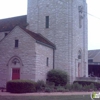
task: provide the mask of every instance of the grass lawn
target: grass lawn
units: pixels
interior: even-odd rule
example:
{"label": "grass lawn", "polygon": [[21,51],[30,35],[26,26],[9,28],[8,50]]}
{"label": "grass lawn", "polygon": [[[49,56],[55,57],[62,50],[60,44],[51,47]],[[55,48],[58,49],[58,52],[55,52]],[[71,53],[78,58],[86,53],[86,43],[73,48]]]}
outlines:
{"label": "grass lawn", "polygon": [[81,95],[76,95],[72,96],[0,96],[0,100],[91,100],[90,95],[83,95],[85,96]]}

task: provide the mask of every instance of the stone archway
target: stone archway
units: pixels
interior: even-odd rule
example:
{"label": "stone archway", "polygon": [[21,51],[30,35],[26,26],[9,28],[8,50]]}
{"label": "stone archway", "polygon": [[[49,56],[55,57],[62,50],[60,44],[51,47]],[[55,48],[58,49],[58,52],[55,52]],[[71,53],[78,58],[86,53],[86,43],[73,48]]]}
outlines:
{"label": "stone archway", "polygon": [[7,65],[8,65],[8,69],[9,73],[8,71],[9,76],[8,80],[12,80],[21,79],[21,72],[23,64],[21,59],[17,56],[14,56],[10,58]]}

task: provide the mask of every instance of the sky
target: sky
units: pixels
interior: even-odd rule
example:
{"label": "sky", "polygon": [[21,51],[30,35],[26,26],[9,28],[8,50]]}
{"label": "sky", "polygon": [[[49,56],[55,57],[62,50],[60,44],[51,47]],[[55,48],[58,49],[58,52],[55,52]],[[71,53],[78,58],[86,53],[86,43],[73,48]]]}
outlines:
{"label": "sky", "polygon": [[[88,14],[89,12],[88,17],[88,50],[99,49],[100,49],[100,0],[87,0],[88,8]],[[0,0],[0,19],[11,17],[16,16],[22,15],[26,15],[27,13],[27,0]],[[89,15],[90,14],[92,15]]]}
{"label": "sky", "polygon": [[[88,7],[88,11],[89,15],[88,13],[88,48],[89,50],[96,49],[100,49],[100,0],[87,0]],[[94,16],[90,16],[89,14],[92,14]]]}

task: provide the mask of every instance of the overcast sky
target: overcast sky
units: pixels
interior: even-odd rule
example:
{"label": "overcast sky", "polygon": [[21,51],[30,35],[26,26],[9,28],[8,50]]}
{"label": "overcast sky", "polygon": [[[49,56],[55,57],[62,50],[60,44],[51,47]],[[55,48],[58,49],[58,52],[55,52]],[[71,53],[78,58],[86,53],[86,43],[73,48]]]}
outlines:
{"label": "overcast sky", "polygon": [[[88,8],[88,13],[92,14],[93,16],[88,15],[88,48],[89,50],[94,49],[100,49],[100,0],[87,0]],[[27,14],[27,0],[0,0],[0,19],[4,18],[8,18],[9,17],[23,15]],[[96,18],[97,17],[99,18]]]}

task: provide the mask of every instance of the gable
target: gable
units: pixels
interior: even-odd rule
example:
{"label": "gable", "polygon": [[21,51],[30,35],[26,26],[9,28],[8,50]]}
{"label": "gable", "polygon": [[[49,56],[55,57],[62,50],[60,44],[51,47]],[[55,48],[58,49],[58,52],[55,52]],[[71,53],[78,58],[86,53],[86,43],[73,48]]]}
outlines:
{"label": "gable", "polygon": [[0,45],[2,45],[3,47],[3,45],[9,48],[9,44],[11,48],[14,48],[14,44],[16,39],[19,40],[20,46],[21,47],[28,46],[32,45],[31,46],[33,45],[34,46],[35,39],[33,38],[19,27],[18,26],[16,27],[3,39],[0,43]]}
{"label": "gable", "polygon": [[[14,34],[11,36],[13,38],[11,40],[15,38],[22,37],[27,38],[31,38],[31,41],[35,40],[36,42],[42,45],[44,45],[54,49],[56,48],[54,44],[40,34],[35,33],[27,29],[22,28],[18,26],[17,26],[8,34],[8,36],[3,39],[4,40],[9,37],[9,35]],[[20,38],[21,40],[24,38]],[[26,37],[25,35],[26,33]],[[24,40],[23,39],[23,41],[24,41]],[[1,40],[1,42],[2,42],[2,41]]]}

